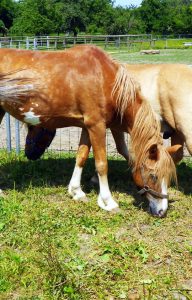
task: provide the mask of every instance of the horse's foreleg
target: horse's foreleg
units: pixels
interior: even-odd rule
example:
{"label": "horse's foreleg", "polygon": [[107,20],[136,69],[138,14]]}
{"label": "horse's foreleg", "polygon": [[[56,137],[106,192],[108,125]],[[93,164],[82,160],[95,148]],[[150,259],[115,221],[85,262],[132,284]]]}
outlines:
{"label": "horse's foreleg", "polygon": [[190,119],[188,119],[188,124],[184,124],[187,126],[184,127],[183,125],[182,131],[183,137],[184,135],[184,140],[186,144],[187,149],[189,152],[191,156],[192,154],[192,127],[190,123]]}
{"label": "horse's foreleg", "polygon": [[81,135],[79,146],[76,159],[76,163],[71,180],[70,181],[68,189],[69,194],[73,197],[74,200],[79,200],[83,201],[87,200],[86,197],[85,193],[82,191],[81,186],[81,177],[83,168],[86,161],[88,157],[90,150],[91,145],[89,137],[89,135],[86,129],[83,129]]}
{"label": "horse's foreleg", "polygon": [[98,175],[99,180],[100,192],[98,199],[98,205],[103,209],[109,211],[111,211],[118,208],[118,205],[114,200],[109,189],[107,174],[108,172],[108,168],[106,150],[106,136],[105,138],[106,130],[105,125],[102,123],[89,127],[89,135],[93,149],[95,160],[95,164]]}
{"label": "horse's foreleg", "polygon": [[116,146],[116,148],[119,154],[122,155],[129,163],[129,157],[128,150],[125,140],[124,132],[121,132],[114,129],[111,129],[111,132],[113,136]]}
{"label": "horse's foreleg", "polygon": [[[125,140],[124,132],[121,132],[114,129],[111,129],[111,132],[113,136],[116,146],[116,148],[119,154],[122,155],[129,163],[129,158],[128,149]],[[96,171],[95,173],[91,179],[91,182],[94,184],[98,184],[98,177]]]}

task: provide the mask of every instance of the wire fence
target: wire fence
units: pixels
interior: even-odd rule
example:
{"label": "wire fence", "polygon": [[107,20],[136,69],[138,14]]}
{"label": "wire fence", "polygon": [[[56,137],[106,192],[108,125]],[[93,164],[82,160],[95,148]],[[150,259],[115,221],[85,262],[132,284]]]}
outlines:
{"label": "wire fence", "polygon": [[[15,150],[17,154],[25,148],[25,144],[26,136],[28,131],[26,126],[21,122],[12,117],[7,113],[6,113],[4,118],[0,127],[0,134],[1,138],[0,143],[0,149],[7,149],[8,152]],[[78,148],[81,133],[81,129],[76,127],[69,127],[67,128],[57,129],[55,138],[48,150],[71,152],[76,152]],[[116,147],[112,136],[109,130],[107,130],[106,141],[108,154],[113,155],[117,155]],[[128,144],[128,134],[124,137],[126,138],[127,146]]]}

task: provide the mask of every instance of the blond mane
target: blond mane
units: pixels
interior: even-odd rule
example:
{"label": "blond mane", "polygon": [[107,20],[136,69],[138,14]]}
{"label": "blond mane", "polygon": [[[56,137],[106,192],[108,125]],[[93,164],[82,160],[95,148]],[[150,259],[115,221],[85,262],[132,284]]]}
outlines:
{"label": "blond mane", "polygon": [[163,144],[163,139],[160,132],[160,123],[154,113],[149,103],[143,98],[142,104],[139,109],[136,115],[131,133],[130,132],[131,137],[132,151],[134,157],[133,162],[134,160],[134,167],[139,169],[144,162],[145,162],[148,157],[149,153],[148,154],[149,149],[153,144],[157,144],[158,149],[160,152],[160,156],[155,165],[154,170],[159,180],[164,179],[168,185],[172,179],[177,185],[177,181],[176,170],[175,165],[171,157]]}
{"label": "blond mane", "polygon": [[135,101],[136,97],[136,83],[127,70],[126,65],[120,64],[115,80],[114,86],[112,92],[112,97],[115,97],[116,99],[117,112],[120,116],[122,121],[124,113],[127,108],[128,105],[132,105]]}
{"label": "blond mane", "polygon": [[134,105],[138,96],[141,104],[136,114],[134,122],[133,127],[130,133],[132,142],[132,148],[134,167],[136,168],[140,168],[147,158],[149,154],[148,152],[150,147],[154,144],[157,144],[158,149],[160,152],[160,156],[155,165],[155,171],[160,181],[164,178],[168,185],[172,178],[177,184],[177,179],[175,166],[173,161],[171,157],[166,149],[163,145],[163,140],[160,131],[160,123],[157,119],[150,105],[141,94],[139,85],[130,75],[125,65],[121,64],[119,67],[112,92],[112,96],[115,97],[116,101],[117,112],[120,116],[122,121],[126,108],[128,107],[134,109]]}

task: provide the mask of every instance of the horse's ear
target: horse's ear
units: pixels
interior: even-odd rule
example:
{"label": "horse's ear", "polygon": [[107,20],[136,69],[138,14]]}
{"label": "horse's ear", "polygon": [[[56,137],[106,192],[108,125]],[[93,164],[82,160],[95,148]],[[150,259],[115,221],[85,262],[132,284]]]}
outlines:
{"label": "horse's ear", "polygon": [[174,145],[169,147],[167,147],[167,150],[171,156],[177,153],[183,146],[179,144]]}
{"label": "horse's ear", "polygon": [[179,144],[174,145],[169,147],[167,147],[167,150],[172,158],[175,164],[179,162],[183,157],[183,146]]}
{"label": "horse's ear", "polygon": [[158,158],[158,149],[157,144],[154,144],[150,146],[149,151],[149,159],[153,160],[157,160]]}

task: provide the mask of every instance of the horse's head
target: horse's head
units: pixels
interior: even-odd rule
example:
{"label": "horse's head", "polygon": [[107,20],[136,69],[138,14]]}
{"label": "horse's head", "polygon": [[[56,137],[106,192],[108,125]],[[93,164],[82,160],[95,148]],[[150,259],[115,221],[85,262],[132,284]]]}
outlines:
{"label": "horse's head", "polygon": [[44,128],[32,126],[28,126],[28,133],[26,139],[25,150],[25,154],[27,157],[27,158],[31,160],[35,160],[41,157],[41,155],[45,152],[46,148],[48,148],[52,141],[56,133],[56,129],[50,130]]}
{"label": "horse's head", "polygon": [[133,177],[136,184],[139,188],[139,195],[145,195],[149,201],[149,208],[151,213],[155,216],[161,217],[165,216],[168,206],[168,194],[167,190],[172,178],[176,181],[176,172],[174,163],[171,155],[175,155],[176,152],[180,149],[181,145],[177,145],[170,147],[166,150],[164,146],[162,145],[153,144],[153,145],[149,147],[145,156],[145,160],[141,163],[137,164],[133,169]]}

